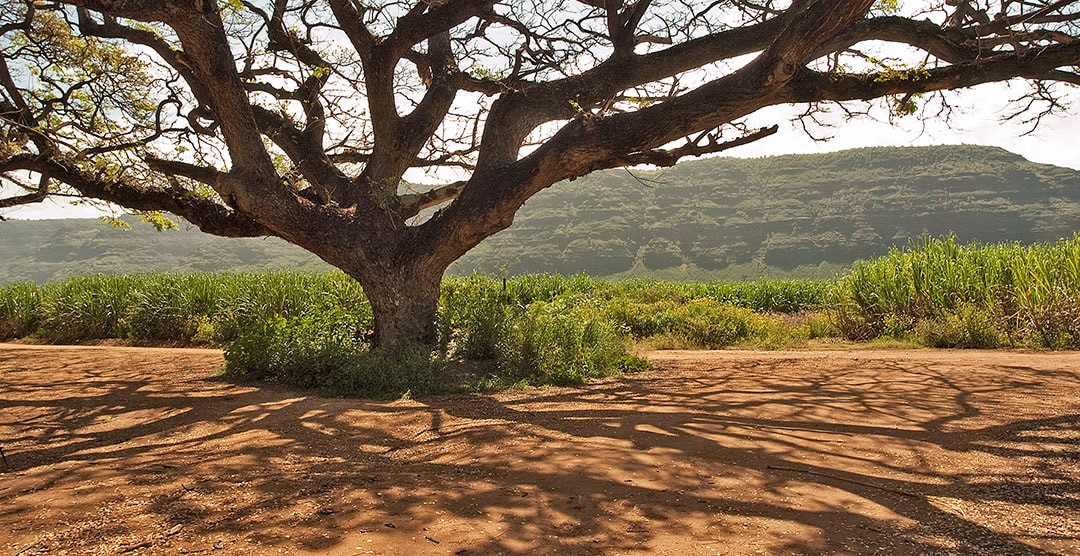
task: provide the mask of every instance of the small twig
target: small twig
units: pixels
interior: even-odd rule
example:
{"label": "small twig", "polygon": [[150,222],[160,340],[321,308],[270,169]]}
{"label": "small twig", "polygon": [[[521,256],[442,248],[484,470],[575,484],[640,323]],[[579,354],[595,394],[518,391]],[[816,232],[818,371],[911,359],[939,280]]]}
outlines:
{"label": "small twig", "polygon": [[32,548],[38,545],[41,541],[36,541],[31,544],[25,547],[12,555],[13,556],[19,556],[25,553],[31,549]]}
{"label": "small twig", "polygon": [[129,546],[124,548],[120,550],[121,553],[125,553],[134,551],[143,548],[148,548],[152,545],[150,541],[143,541],[139,543],[131,546]]}
{"label": "small twig", "polygon": [[767,465],[767,469],[781,470],[805,473],[834,479],[860,485],[885,491],[909,497],[918,498],[922,497],[916,494],[887,487],[844,477],[820,472],[808,469],[803,469],[783,466]]}
{"label": "small twig", "polygon": [[4,467],[9,469],[9,464],[5,454],[4,455],[3,447],[0,447],[0,459],[2,459]]}

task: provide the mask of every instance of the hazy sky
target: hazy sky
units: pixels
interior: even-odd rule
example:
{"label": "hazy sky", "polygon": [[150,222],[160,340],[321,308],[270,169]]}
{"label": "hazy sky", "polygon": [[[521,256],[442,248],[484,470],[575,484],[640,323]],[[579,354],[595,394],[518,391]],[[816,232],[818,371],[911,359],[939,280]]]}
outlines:
{"label": "hazy sky", "polygon": [[865,119],[840,123],[835,127],[824,130],[834,138],[823,142],[811,140],[796,122],[782,123],[794,111],[789,107],[775,107],[756,113],[752,119],[762,125],[772,122],[781,123],[779,134],[729,152],[734,156],[750,157],[792,153],[815,153],[870,146],[911,146],[953,144],[961,143],[998,146],[1021,155],[1031,161],[1068,167],[1080,170],[1080,88],[1069,85],[1060,85],[1060,90],[1071,103],[1069,112],[1046,117],[1033,133],[1027,134],[1031,126],[1015,122],[1003,122],[1000,116],[1016,111],[1010,101],[1026,92],[1026,85],[1019,80],[1011,83],[988,84],[951,94],[950,102],[955,109],[950,126],[939,120],[930,119],[921,121],[913,117],[902,118],[891,125],[886,122]]}

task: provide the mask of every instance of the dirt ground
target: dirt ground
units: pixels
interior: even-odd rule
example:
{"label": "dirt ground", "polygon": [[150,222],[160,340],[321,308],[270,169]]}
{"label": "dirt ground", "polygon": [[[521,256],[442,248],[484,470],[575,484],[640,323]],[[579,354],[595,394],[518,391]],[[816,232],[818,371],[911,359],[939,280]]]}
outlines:
{"label": "dirt ground", "polygon": [[229,383],[216,377],[222,354],[208,350],[0,345],[0,442],[9,465],[0,467],[0,554],[403,554],[1080,554],[1080,354],[959,351],[660,352],[649,354],[657,370],[585,386],[383,403],[318,397],[310,393]]}

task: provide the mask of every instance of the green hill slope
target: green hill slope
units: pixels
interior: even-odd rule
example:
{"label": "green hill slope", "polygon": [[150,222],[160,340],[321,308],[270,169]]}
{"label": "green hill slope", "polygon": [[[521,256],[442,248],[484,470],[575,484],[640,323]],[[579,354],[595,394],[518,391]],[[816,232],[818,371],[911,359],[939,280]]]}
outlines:
{"label": "green hill slope", "polygon": [[[450,272],[584,272],[601,276],[647,275],[671,278],[747,278],[782,275],[812,277],[828,275],[855,260],[877,255],[920,235],[954,232],[961,241],[1052,241],[1080,230],[1080,171],[1029,162],[1000,148],[971,146],[868,148],[818,155],[791,155],[754,159],[718,158],[686,162],[660,171],[605,171],[549,188],[526,203],[511,228],[485,241],[452,267]],[[92,220],[0,222],[0,280],[25,279],[43,281],[83,272],[129,272],[143,270],[246,270],[268,268],[327,268],[317,258],[276,239],[243,240],[216,238],[191,230],[156,232],[144,225],[125,232]]]}

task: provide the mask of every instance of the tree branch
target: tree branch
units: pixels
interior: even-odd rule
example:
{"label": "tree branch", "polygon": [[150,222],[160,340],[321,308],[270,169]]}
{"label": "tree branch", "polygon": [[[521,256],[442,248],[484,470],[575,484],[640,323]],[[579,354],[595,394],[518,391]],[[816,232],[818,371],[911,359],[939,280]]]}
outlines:
{"label": "tree branch", "polygon": [[[777,124],[769,127],[760,129],[733,140],[720,142],[716,136],[705,136],[689,142],[685,146],[669,149],[652,149],[621,155],[617,155],[594,163],[594,169],[612,168],[645,164],[663,167],[673,166],[685,157],[694,157],[716,153],[757,141],[776,133],[779,129]],[[705,138],[709,140],[704,144],[699,144],[700,140]]]}
{"label": "tree branch", "polygon": [[36,189],[30,193],[18,196],[0,199],[0,208],[8,208],[19,205],[36,203],[41,202],[48,196],[50,179],[47,173],[41,173],[38,185]]}
{"label": "tree branch", "polygon": [[994,56],[933,69],[887,74],[877,73],[861,74],[832,74],[803,70],[791,83],[780,100],[784,102],[801,102],[857,100],[868,100],[894,94],[915,94],[947,89],[955,89],[1020,77],[1052,79],[1066,72],[1057,72],[1055,68],[1080,64],[1080,39],[1068,43],[1048,46],[1044,48],[1005,53]]}
{"label": "tree branch", "polygon": [[499,0],[445,0],[438,3],[418,0],[416,7],[431,6],[422,11],[414,10],[400,19],[396,28],[383,44],[395,60],[400,57],[410,48],[428,38],[445,32],[490,9]]}
{"label": "tree branch", "polygon": [[454,199],[458,196],[468,181],[460,181],[454,183],[435,188],[426,192],[418,194],[409,194],[399,196],[400,206],[399,212],[402,218],[409,218],[417,214],[427,208],[441,204]]}
{"label": "tree branch", "polygon": [[[85,196],[110,202],[134,210],[165,211],[182,217],[208,233],[229,237],[251,237],[275,235],[272,231],[254,220],[236,211],[231,210],[211,200],[188,194],[140,185],[124,181],[106,181],[79,168],[74,163],[25,154],[19,154],[0,164],[0,173],[21,170],[35,172],[66,184]],[[200,169],[196,175],[206,177]]]}
{"label": "tree branch", "polygon": [[227,175],[211,167],[202,166],[176,161],[162,159],[148,156],[144,158],[150,168],[166,175],[181,176],[207,185],[214,186]]}

